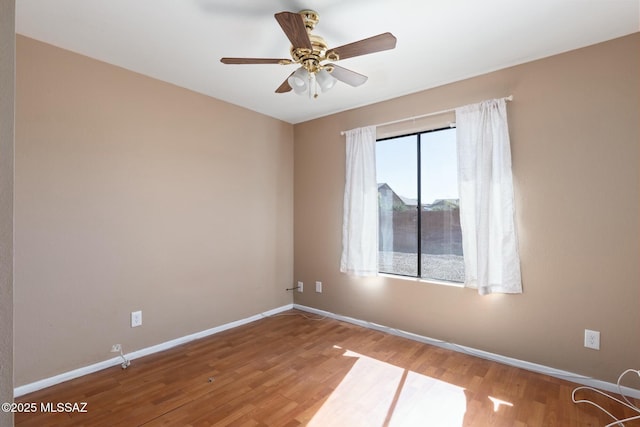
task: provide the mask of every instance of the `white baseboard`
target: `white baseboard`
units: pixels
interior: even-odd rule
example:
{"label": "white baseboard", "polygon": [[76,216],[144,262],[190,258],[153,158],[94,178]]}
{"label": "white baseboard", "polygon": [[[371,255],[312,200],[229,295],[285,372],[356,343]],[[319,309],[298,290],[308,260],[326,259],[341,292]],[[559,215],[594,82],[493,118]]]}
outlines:
{"label": "white baseboard", "polygon": [[[172,340],[156,345],[125,354],[125,356],[128,360],[132,360],[155,353],[172,348],[185,343],[208,336],[252,322],[276,314],[293,309],[293,304],[289,304],[281,307],[258,314],[247,318],[232,322]],[[119,356],[104,361],[70,371],[62,373],[58,375],[14,388],[14,397],[18,397],[33,392],[67,381],[82,376],[121,364],[122,360]]]}
{"label": "white baseboard", "polygon": [[[293,308],[303,311],[319,315],[354,324],[359,326],[384,332],[447,349],[468,354],[474,356],[508,365],[566,380],[582,385],[588,386],[615,393],[619,393],[617,384],[603,381],[574,373],[553,368],[542,365],[463,346],[415,334],[366,321],[345,316],[297,304],[293,304]],[[624,386],[620,389],[626,396],[640,399],[640,390]]]}
{"label": "white baseboard", "polygon": [[[432,345],[490,360],[516,367],[570,381],[576,383],[615,393],[619,392],[616,384],[569,372],[468,347],[450,343],[373,323],[297,304],[290,304],[269,311],[192,334],[129,353],[124,355],[129,361],[172,348],[185,343],[208,336],[271,316],[294,308],[299,310],[324,316],[354,324],[366,328],[377,330]],[[82,376],[121,364],[122,360],[119,356],[110,359],[21,386],[14,388],[14,398],[39,390]],[[640,399],[640,390],[622,386],[622,392],[627,396]]]}

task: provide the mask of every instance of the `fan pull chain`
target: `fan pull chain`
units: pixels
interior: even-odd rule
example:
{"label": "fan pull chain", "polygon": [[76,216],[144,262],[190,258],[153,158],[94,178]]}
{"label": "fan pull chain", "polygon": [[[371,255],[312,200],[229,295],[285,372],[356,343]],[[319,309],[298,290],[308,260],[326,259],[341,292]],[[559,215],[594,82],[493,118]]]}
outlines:
{"label": "fan pull chain", "polygon": [[[314,98],[312,99],[316,99],[318,96],[318,86],[317,81],[315,78],[315,73],[309,72],[309,99]],[[313,96],[312,94],[313,91]]]}

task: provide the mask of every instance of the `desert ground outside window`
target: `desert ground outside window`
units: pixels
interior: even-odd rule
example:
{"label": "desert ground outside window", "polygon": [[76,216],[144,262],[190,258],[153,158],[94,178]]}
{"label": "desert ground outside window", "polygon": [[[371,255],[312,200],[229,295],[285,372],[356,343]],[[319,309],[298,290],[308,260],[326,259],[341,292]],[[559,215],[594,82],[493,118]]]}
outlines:
{"label": "desert ground outside window", "polygon": [[446,128],[378,140],[376,144],[376,170],[378,190],[379,222],[379,262],[378,269],[380,273],[423,279],[428,281],[458,283],[464,282],[464,263],[460,223],[456,145],[456,128]]}

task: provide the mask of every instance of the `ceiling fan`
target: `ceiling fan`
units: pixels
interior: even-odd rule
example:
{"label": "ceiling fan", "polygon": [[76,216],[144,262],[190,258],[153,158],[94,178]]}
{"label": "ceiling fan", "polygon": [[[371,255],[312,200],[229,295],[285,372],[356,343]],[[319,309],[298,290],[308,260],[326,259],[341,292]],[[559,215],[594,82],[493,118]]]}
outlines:
{"label": "ceiling fan", "polygon": [[292,44],[290,51],[292,59],[258,58],[235,58],[225,57],[220,59],[223,64],[278,64],[283,65],[296,64],[300,65],[274,92],[279,93],[285,93],[292,90],[299,95],[309,92],[309,96],[318,97],[317,90],[319,86],[323,93],[332,88],[338,80],[356,88],[366,82],[368,77],[358,73],[339,66],[333,63],[340,60],[396,48],[396,37],[388,32],[330,49],[323,38],[311,33],[320,19],[317,12],[310,10],[303,10],[297,13],[291,12],[284,12],[276,13],[275,17],[285,34]]}

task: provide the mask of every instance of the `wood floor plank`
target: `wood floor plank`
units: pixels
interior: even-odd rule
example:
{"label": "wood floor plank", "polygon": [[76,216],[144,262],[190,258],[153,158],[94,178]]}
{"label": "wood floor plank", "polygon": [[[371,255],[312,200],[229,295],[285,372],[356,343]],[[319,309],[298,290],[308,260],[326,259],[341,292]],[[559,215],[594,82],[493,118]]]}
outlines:
{"label": "wood floor plank", "polygon": [[[331,319],[312,320],[308,314],[293,310],[282,315],[270,317],[133,361],[128,370],[114,367],[23,396],[16,401],[42,403],[87,402],[87,413],[17,413],[15,419],[17,427],[136,426],[235,426],[239,427],[260,426],[292,427],[301,426],[437,426],[579,427],[607,425],[611,419],[591,406],[572,404],[571,393],[576,385],[569,382]],[[589,396],[621,418],[633,413],[594,396]]]}

